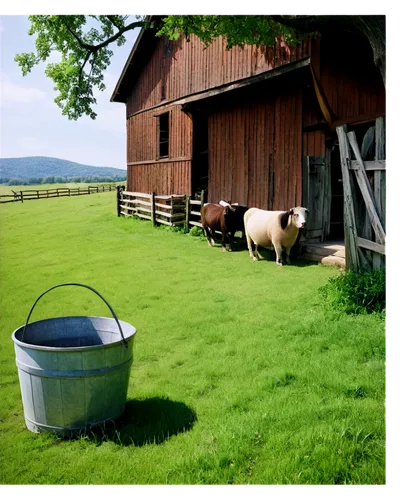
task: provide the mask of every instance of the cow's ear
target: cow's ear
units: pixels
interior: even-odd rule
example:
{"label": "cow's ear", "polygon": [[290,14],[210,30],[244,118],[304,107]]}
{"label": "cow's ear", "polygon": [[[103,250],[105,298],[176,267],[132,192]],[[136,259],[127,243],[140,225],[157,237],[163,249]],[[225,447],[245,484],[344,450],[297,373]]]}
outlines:
{"label": "cow's ear", "polygon": [[294,208],[291,208],[288,212],[289,215],[293,215],[294,213]]}
{"label": "cow's ear", "polygon": [[309,211],[306,207],[305,209],[305,212],[308,213],[309,213]]}
{"label": "cow's ear", "polygon": [[293,214],[293,211],[292,214],[290,209],[289,211],[285,212],[280,215],[280,222],[282,230],[285,230],[288,224],[289,218],[289,216]]}

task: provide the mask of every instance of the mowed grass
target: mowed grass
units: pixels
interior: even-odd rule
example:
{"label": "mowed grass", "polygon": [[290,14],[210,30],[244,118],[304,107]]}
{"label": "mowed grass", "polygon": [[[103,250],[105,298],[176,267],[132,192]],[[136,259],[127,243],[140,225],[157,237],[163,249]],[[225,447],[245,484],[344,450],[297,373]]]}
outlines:
{"label": "mowed grass", "polygon": [[[80,197],[33,201],[0,206],[1,242],[1,484],[381,484],[385,482],[385,337],[383,320],[375,316],[349,316],[324,309],[318,289],[339,272],[335,269],[297,260],[292,266],[276,267],[273,255],[267,261],[253,262],[245,250],[223,254],[218,247],[209,249],[204,239],[153,227],[149,222],[117,217],[115,192]],[[119,318],[137,327],[126,411],[120,420],[72,439],[62,439],[50,434],[35,434],[26,430],[11,333],[24,322],[31,306],[42,291],[63,282],[79,282],[94,287],[111,303]],[[64,287],[48,293],[37,305],[31,321],[49,317],[73,315],[111,316],[98,296],[82,288]]]}

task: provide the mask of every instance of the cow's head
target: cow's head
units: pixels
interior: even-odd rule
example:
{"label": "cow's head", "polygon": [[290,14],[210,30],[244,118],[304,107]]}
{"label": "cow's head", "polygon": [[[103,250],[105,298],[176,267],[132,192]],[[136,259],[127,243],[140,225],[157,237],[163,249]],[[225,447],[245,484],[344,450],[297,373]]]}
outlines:
{"label": "cow's head", "polygon": [[282,214],[280,218],[281,227],[284,231],[288,225],[288,224],[293,225],[298,229],[306,227],[306,221],[308,210],[303,207],[294,207],[287,211]]}
{"label": "cow's head", "polygon": [[299,228],[304,228],[306,227],[306,223],[308,211],[306,208],[302,207],[294,207],[296,208],[291,208],[289,212],[292,216],[292,220],[298,229]]}
{"label": "cow's head", "polygon": [[225,218],[232,214],[234,214],[236,211],[236,207],[229,204],[225,206],[224,212],[224,216]]}

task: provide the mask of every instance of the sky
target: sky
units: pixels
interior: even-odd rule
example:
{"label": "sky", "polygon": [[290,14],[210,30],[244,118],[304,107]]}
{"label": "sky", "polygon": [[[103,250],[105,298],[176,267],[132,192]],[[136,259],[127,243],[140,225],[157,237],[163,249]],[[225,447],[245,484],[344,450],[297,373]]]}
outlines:
{"label": "sky", "polygon": [[[27,34],[30,24],[27,15],[0,15],[1,60],[0,65],[0,157],[49,156],[77,162],[88,165],[112,167],[126,169],[126,135],[125,104],[110,102],[110,98],[137,36],[138,29],[126,33],[127,42],[121,47],[113,44],[114,57],[104,76],[106,91],[96,93],[97,103],[95,110],[98,116],[95,121],[87,116],[74,121],[62,115],[61,110],[53,101],[57,93],[53,89],[54,84],[44,73],[46,63],[41,64],[33,69],[27,76],[23,77],[20,68],[14,60],[15,55],[22,52],[30,52],[35,50],[34,37]],[[57,60],[55,56],[51,56],[53,61]]]}

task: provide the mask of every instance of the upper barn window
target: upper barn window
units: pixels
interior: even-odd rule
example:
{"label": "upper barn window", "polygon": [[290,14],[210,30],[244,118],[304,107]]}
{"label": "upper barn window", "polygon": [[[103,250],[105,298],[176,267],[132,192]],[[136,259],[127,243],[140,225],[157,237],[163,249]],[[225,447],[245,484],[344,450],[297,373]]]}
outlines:
{"label": "upper barn window", "polygon": [[169,156],[169,112],[159,115],[158,120],[159,120],[158,127],[159,132],[158,134],[159,158],[164,158]]}

